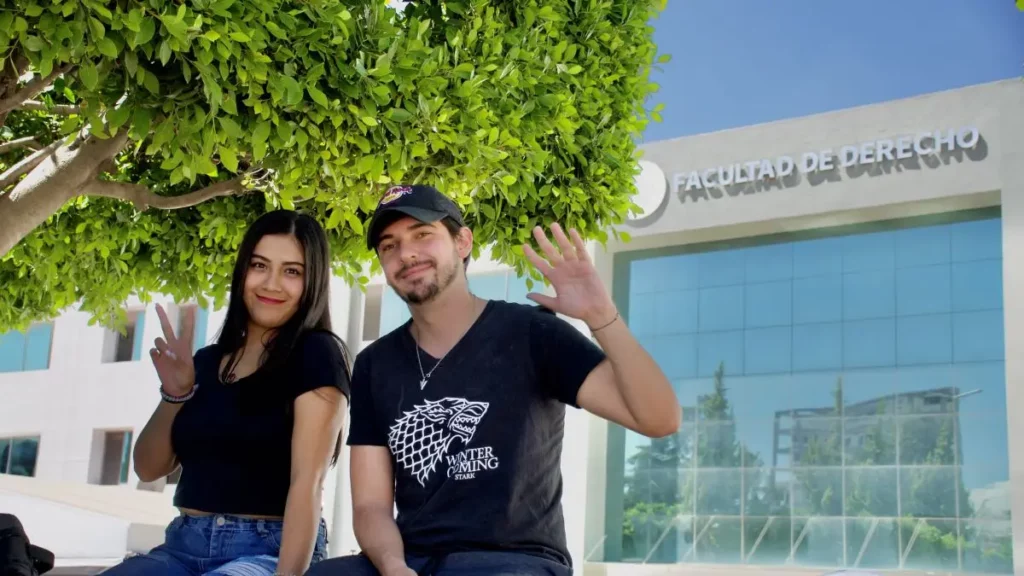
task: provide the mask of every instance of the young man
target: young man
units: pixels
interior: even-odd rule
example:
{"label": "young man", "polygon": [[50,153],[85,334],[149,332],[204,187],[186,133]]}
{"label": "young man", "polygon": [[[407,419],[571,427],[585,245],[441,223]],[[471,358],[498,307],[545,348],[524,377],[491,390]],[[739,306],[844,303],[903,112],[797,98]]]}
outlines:
{"label": "young man", "polygon": [[[362,554],[320,562],[308,574],[345,576],[478,575],[571,575],[561,507],[562,481],[560,469],[565,404],[581,408],[652,438],[674,434],[681,422],[680,407],[667,378],[629,332],[599,278],[579,235],[572,229],[569,240],[558,225],[552,227],[557,249],[539,227],[533,232],[546,260],[527,246],[524,253],[553,286],[557,296],[529,295],[541,308],[480,299],[470,293],[465,272],[474,238],[454,203],[432,187],[419,185],[393,187],[382,197],[369,226],[368,243],[377,253],[388,283],[409,305],[412,319],[359,353],[353,371],[349,445],[354,526]],[[600,347],[554,313],[586,321]]]}

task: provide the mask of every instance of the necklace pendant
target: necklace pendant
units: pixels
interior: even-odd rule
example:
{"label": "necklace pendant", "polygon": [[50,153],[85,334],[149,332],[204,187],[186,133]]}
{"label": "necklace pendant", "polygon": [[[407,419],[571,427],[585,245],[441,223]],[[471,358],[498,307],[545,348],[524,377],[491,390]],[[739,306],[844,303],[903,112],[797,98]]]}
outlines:
{"label": "necklace pendant", "polygon": [[421,390],[425,389],[425,387],[427,383],[427,379],[425,378],[420,380],[420,386]]}

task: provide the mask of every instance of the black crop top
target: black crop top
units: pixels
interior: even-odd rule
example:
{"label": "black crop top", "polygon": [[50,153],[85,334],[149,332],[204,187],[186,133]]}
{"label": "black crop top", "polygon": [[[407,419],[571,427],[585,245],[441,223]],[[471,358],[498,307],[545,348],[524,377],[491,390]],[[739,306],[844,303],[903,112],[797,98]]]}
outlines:
{"label": "black crop top", "polygon": [[259,371],[230,384],[220,383],[218,373],[223,353],[216,344],[199,350],[194,357],[197,388],[195,396],[186,402],[176,416],[171,431],[172,446],[181,465],[181,473],[174,497],[174,505],[212,513],[283,516],[290,483],[292,426],[295,399],[304,393],[323,387],[336,387],[348,398],[350,391],[349,374],[338,342],[326,332],[309,332],[301,337],[288,361],[276,376]]}

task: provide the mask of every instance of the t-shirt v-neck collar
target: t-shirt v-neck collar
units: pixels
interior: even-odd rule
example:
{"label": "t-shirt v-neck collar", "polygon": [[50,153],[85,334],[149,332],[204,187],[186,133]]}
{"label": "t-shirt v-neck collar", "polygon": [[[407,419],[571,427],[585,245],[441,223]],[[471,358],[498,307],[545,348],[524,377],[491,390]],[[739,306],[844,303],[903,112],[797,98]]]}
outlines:
{"label": "t-shirt v-neck collar", "polygon": [[[465,342],[470,339],[483,323],[484,319],[492,310],[495,302],[492,300],[487,300],[483,309],[470,327],[448,352],[446,356],[450,355]],[[422,360],[436,362],[440,359],[433,356],[419,346],[411,331],[413,320],[409,319],[403,328],[403,337],[416,353],[421,354]]]}

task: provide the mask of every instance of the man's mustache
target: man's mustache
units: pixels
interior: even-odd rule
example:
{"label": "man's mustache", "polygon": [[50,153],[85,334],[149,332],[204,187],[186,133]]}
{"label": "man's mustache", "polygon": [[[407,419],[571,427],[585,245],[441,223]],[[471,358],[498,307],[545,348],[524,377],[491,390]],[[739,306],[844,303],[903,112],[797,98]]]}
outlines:
{"label": "man's mustache", "polygon": [[436,263],[432,260],[428,259],[404,265],[398,272],[396,276],[403,277],[407,271],[415,267],[420,266],[426,264],[436,268]]}

